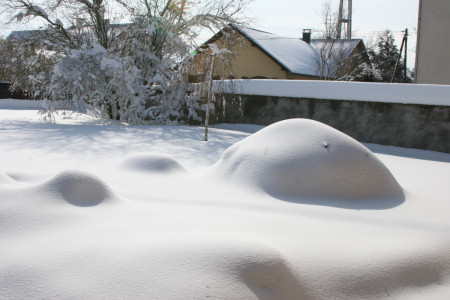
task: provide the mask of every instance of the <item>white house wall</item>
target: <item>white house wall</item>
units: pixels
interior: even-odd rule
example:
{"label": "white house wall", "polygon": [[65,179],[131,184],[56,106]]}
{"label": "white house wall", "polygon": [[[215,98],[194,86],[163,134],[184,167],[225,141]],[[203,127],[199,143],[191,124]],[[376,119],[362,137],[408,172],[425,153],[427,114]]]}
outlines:
{"label": "white house wall", "polygon": [[419,20],[416,61],[416,83],[431,84],[450,84],[450,0],[420,0],[419,16]]}

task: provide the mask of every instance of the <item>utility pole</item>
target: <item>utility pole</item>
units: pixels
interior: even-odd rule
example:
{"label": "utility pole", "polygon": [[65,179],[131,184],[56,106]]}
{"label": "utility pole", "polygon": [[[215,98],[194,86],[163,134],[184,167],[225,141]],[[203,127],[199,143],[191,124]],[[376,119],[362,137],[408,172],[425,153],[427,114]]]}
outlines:
{"label": "utility pole", "polygon": [[351,39],[352,25],[352,0],[340,0],[339,10],[337,34],[337,39],[341,39],[342,37],[342,30],[345,25],[345,39]]}
{"label": "utility pole", "polygon": [[402,55],[403,49],[405,49],[404,52],[404,71],[403,69],[404,75],[404,79],[406,83],[407,73],[407,44],[408,34],[408,30],[406,27],[405,32],[402,41],[401,47],[399,52],[399,56],[396,63],[394,71],[391,78],[391,83],[393,82],[398,69],[399,65]]}

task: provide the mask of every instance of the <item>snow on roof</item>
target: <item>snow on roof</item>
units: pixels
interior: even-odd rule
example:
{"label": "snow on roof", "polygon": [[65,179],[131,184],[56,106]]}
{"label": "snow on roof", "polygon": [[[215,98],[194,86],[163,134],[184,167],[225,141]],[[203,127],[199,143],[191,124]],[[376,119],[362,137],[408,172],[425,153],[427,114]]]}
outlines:
{"label": "snow on roof", "polygon": [[249,28],[239,27],[233,24],[233,27],[261,48],[261,49],[278,62],[291,73],[305,75],[318,76],[318,65],[317,61],[320,57],[316,49],[309,44],[298,38],[285,37]]}
{"label": "snow on roof", "polygon": [[[354,50],[357,46],[361,39],[337,39],[332,41],[334,42],[332,43],[339,45],[339,47],[344,47],[347,51],[351,51],[349,53]],[[325,39],[311,39],[311,43],[314,47],[319,48],[323,48],[326,44],[330,44],[329,40]]]}
{"label": "snow on roof", "polygon": [[30,39],[35,38],[42,34],[44,32],[41,30],[26,30],[22,31],[12,31],[8,37],[8,39],[12,39],[17,40],[17,41]]}
{"label": "snow on roof", "polygon": [[332,54],[326,53],[326,56],[329,57],[338,56],[347,59],[362,40],[360,39],[337,39],[332,41],[325,39],[312,39],[311,44],[319,51],[325,51],[327,52],[332,51]]}
{"label": "snow on roof", "polygon": [[[8,37],[8,39],[11,39],[19,41],[24,40],[32,39],[33,38],[37,38],[47,30],[44,29],[42,30],[30,30],[16,31],[12,31]],[[129,23],[123,23],[119,24],[110,24],[108,25],[110,29],[123,30],[128,28],[131,24]],[[78,28],[75,26],[70,26],[70,27],[66,29],[69,31],[75,30]]]}

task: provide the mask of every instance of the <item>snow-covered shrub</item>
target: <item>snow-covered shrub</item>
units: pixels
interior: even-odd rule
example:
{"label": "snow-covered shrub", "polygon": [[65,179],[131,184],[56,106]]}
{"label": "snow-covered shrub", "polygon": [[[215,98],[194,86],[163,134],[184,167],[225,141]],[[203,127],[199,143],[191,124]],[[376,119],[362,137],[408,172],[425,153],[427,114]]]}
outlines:
{"label": "snow-covered shrub", "polygon": [[376,82],[381,82],[383,79],[381,73],[382,72],[369,62],[362,62],[351,74],[344,77],[343,80],[350,81]]}
{"label": "snow-covered shrub", "polygon": [[93,45],[83,45],[81,49],[73,50],[66,56],[61,59],[55,66],[52,73],[51,84],[49,87],[49,93],[50,99],[58,100],[60,104],[69,109],[75,109],[84,112],[89,106],[96,107],[101,107],[105,105],[104,100],[106,93],[106,72],[102,68],[102,60],[107,57],[107,51],[97,43]]}
{"label": "snow-covered shrub", "polygon": [[140,21],[130,26],[106,49],[96,43],[85,44],[79,49],[73,50],[55,66],[49,91],[52,100],[60,101],[70,108],[84,111],[88,108],[100,112],[103,116],[134,124],[150,121],[158,123],[179,122],[187,122],[198,118],[195,112],[196,104],[195,94],[188,95],[186,88],[182,81],[180,61],[187,50],[186,45],[179,39],[167,33],[162,34],[154,25],[146,25]]}

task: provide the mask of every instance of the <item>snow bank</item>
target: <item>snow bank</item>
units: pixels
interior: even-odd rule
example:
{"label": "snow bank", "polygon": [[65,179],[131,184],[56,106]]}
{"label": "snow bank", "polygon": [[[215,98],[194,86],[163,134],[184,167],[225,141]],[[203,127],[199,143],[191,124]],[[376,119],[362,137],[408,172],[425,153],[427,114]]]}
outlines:
{"label": "snow bank", "polygon": [[218,163],[214,166],[214,171],[219,172],[225,177],[230,177],[242,183],[259,187],[268,193],[279,197],[300,198],[339,199],[402,198],[403,194],[401,188],[391,173],[373,153],[354,139],[326,125],[316,121],[304,119],[292,119],[276,123],[265,128],[227,149]]}
{"label": "snow bank", "polygon": [[360,101],[395,103],[450,106],[450,85],[402,84],[380,83],[347,82],[331,81],[278,80],[233,80],[232,83],[228,81],[216,85],[217,89],[222,89],[224,84],[231,84],[229,92],[237,94],[303,98],[339,100]]}
{"label": "snow bank", "polygon": [[[181,126],[124,126],[101,122],[81,115],[73,115],[73,119],[58,118],[52,123],[41,121],[35,110],[0,110],[0,299],[226,299],[260,299],[271,300],[318,299],[450,299],[450,209],[448,175],[450,171],[450,154],[371,145],[376,154],[369,153],[357,143],[319,124],[294,120],[263,129],[246,139],[257,127],[238,125],[210,128],[210,141],[203,142],[204,128]],[[272,192],[280,187],[280,180],[254,171],[281,171],[280,176],[289,176],[280,167],[285,159],[297,164],[306,163],[307,173],[315,173],[324,161],[339,169],[345,179],[319,177],[322,182],[312,182],[318,189],[326,181],[353,182],[357,164],[375,169],[363,175],[369,182],[360,183],[371,186],[370,180],[385,180],[388,175],[384,163],[404,189],[405,198],[401,205],[384,206],[380,209],[349,209],[348,203],[362,203],[360,199],[347,200],[346,210],[334,204],[339,199],[331,199],[328,205],[304,205],[305,201],[281,201],[260,189],[248,189],[249,184]],[[223,179],[237,173],[245,188]],[[227,148],[228,158],[215,165]],[[346,186],[331,186],[338,191],[348,192]],[[337,161],[347,157],[348,167]],[[180,164],[189,168],[184,172],[178,172]],[[370,203],[379,203],[382,199],[369,199]],[[289,184],[292,193],[301,192]],[[325,203],[313,197],[312,203]]]}

